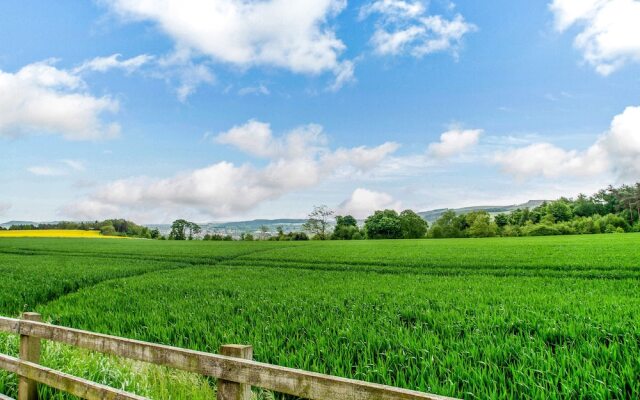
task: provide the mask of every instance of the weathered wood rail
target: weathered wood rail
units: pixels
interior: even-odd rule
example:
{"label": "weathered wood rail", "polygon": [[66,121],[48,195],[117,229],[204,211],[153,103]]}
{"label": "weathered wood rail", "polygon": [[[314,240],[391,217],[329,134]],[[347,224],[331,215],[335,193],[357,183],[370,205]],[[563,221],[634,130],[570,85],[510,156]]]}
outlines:
{"label": "weathered wood rail", "polygon": [[[20,335],[20,358],[0,354],[0,368],[19,376],[18,400],[37,400],[37,384],[43,384],[85,399],[93,400],[104,399],[146,399],[140,396],[50,369],[39,364],[41,340],[48,340],[102,353],[155,364],[212,377],[217,379],[217,400],[250,400],[252,386],[314,400],[334,400],[338,399],[361,400],[452,400],[447,397],[289,368],[252,361],[252,346],[236,345],[221,346],[220,355],[189,350],[90,332],[42,323],[39,313],[24,313],[21,319],[0,317],[0,332]],[[0,395],[0,400],[6,400],[6,396]]]}

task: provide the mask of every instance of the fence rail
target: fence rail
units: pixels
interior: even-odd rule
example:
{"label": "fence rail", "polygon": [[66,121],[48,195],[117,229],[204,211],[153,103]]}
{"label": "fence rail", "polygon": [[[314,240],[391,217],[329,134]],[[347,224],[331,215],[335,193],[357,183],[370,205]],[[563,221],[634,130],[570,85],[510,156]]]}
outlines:
{"label": "fence rail", "polygon": [[[38,313],[24,313],[22,319],[0,317],[0,332],[20,335],[20,359],[0,354],[0,368],[19,375],[19,400],[36,400],[38,382],[86,399],[143,399],[145,398],[44,367],[39,364],[41,340],[48,340],[103,353],[196,373],[218,379],[217,400],[249,400],[252,386],[314,400],[333,400],[338,399],[361,400],[453,400],[448,397],[294,369],[252,361],[252,346],[238,345],[225,345],[220,348],[221,354],[213,354],[139,341],[42,323]],[[0,400],[5,398],[0,394]]]}

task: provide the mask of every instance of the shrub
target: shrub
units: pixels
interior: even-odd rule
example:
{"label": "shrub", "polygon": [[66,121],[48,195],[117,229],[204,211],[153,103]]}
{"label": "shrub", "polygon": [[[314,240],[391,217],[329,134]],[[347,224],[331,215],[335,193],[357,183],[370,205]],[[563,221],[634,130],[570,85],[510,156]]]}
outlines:
{"label": "shrub", "polygon": [[502,230],[501,235],[507,237],[516,237],[522,235],[518,226],[510,225],[505,225]]}
{"label": "shrub", "polygon": [[561,233],[556,226],[552,225],[544,224],[536,224],[527,226],[523,230],[523,234],[526,236],[545,236],[560,235]]}

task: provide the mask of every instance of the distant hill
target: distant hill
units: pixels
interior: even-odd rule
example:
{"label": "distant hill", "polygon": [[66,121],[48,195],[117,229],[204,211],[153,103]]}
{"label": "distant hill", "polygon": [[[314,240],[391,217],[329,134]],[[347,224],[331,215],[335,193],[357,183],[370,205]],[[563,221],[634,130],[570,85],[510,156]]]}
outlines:
{"label": "distant hill", "polygon": [[[258,219],[254,220],[244,221],[222,222],[199,223],[204,233],[237,234],[245,232],[258,232],[263,225],[267,228],[267,232],[276,232],[278,227],[282,227],[284,232],[297,231],[301,231],[306,219]],[[163,234],[169,233],[171,229],[171,224],[151,224],[146,226],[152,229],[156,228]]]}
{"label": "distant hill", "polygon": [[8,228],[13,225],[32,225],[36,226],[40,224],[40,222],[26,221],[9,221],[0,224],[0,227],[7,228]]}
{"label": "distant hill", "polygon": [[[255,219],[255,220],[224,222],[216,222],[204,223],[198,224],[202,227],[203,233],[215,233],[237,235],[244,232],[258,232],[262,226],[266,226],[268,232],[276,232],[278,227],[282,227],[285,233],[292,231],[301,231],[306,219]],[[493,215],[500,213],[507,212],[519,208],[534,208],[546,200],[531,200],[525,203],[505,206],[477,206],[452,209],[458,214],[465,214],[474,211],[486,211]],[[448,209],[444,208],[420,212],[418,214],[430,223],[434,222]],[[43,223],[56,223],[54,222],[11,221],[0,224],[1,227],[8,228],[12,225],[37,225]],[[157,229],[164,235],[168,234],[171,229],[171,224],[148,224],[143,225],[151,229]]]}
{"label": "distant hill", "polygon": [[[529,200],[527,203],[503,206],[479,206],[467,207],[455,209],[451,209],[457,213],[455,214],[466,214],[475,211],[486,211],[493,215],[511,211],[520,208],[535,208],[547,200]],[[436,221],[442,214],[450,209],[437,209],[420,212],[417,213],[430,223]]]}

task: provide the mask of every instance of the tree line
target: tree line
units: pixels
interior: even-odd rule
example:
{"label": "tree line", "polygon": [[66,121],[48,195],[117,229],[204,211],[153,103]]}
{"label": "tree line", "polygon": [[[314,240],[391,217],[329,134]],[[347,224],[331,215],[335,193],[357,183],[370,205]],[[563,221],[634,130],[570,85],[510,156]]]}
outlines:
{"label": "tree line", "polygon": [[[590,196],[581,193],[574,199],[566,198],[545,202],[533,208],[520,208],[504,213],[493,215],[486,211],[475,211],[459,215],[453,210],[446,210],[431,226],[419,215],[410,209],[399,213],[394,210],[378,210],[364,220],[362,226],[352,215],[338,215],[326,206],[315,206],[302,227],[302,231],[285,233],[282,227],[278,227],[276,234],[270,234],[264,225],[258,233],[243,232],[238,239],[247,241],[258,240],[291,241],[308,240],[414,239],[423,238],[447,238],[560,235],[610,233],[640,232],[640,182],[634,185],[610,186]],[[210,234],[201,235],[202,229],[198,224],[182,219],[173,222],[168,236],[161,235],[158,229],[151,229],[123,219],[111,219],[103,221],[83,222],[61,222],[49,224],[11,226],[9,230],[40,229],[65,229],[98,230],[104,235],[136,237],[152,239],[226,241],[237,239],[229,235]]]}
{"label": "tree line", "polygon": [[430,228],[427,236],[434,238],[511,236],[536,236],[586,234],[640,232],[640,183],[633,185],[623,185],[619,187],[610,186],[590,196],[581,193],[575,199],[563,198],[553,201],[545,202],[534,208],[519,208],[507,213],[502,213],[492,216],[483,210],[458,216],[454,211],[446,211]]}
{"label": "tree line", "polygon": [[160,237],[160,232],[156,229],[150,229],[125,219],[109,219],[102,221],[84,222],[64,221],[47,224],[32,224],[12,225],[7,229],[0,227],[0,230],[20,231],[29,230],[52,230],[50,229],[65,230],[100,231],[100,233],[106,236],[116,236],[135,237],[149,239],[156,239]]}
{"label": "tree line", "polygon": [[359,227],[356,219],[349,215],[343,216],[337,215],[332,229],[331,219],[335,214],[325,206],[314,207],[303,229],[311,234],[313,239],[328,240],[437,238],[462,238],[508,236],[533,236],[640,232],[640,182],[634,185],[610,186],[590,196],[582,194],[573,199],[563,197],[554,201],[546,201],[533,208],[520,208],[507,212],[493,215],[486,211],[475,211],[458,215],[454,210],[447,210],[430,226],[417,214],[411,210],[406,210],[399,213],[393,210],[379,210],[365,220],[363,226]]}
{"label": "tree line", "polygon": [[12,225],[7,230],[96,230],[107,236],[117,236],[156,239],[160,237],[160,232],[156,229],[152,229],[134,223],[125,219],[108,219],[108,220],[88,222],[83,222],[63,221],[54,223],[36,224],[38,225],[30,224]]}

